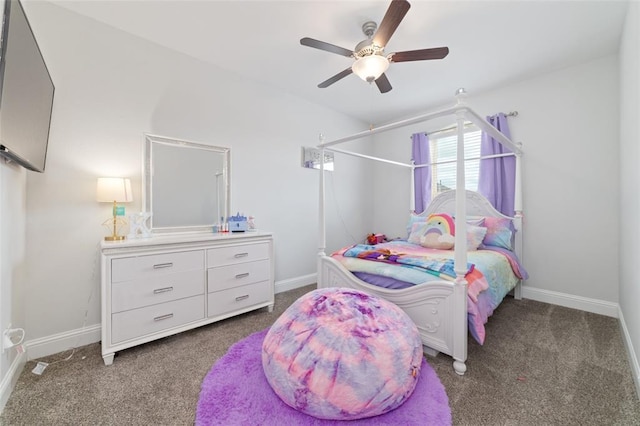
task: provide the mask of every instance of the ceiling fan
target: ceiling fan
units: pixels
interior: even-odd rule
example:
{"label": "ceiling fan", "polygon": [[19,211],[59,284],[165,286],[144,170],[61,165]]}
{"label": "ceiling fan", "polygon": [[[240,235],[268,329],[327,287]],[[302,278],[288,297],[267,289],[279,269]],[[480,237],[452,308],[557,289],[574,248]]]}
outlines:
{"label": "ceiling fan", "polygon": [[388,92],[393,88],[385,74],[391,62],[402,62],[437,59],[442,59],[448,55],[449,51],[448,47],[433,48],[399,52],[392,53],[385,55],[384,49],[393,34],[410,8],[409,2],[405,0],[392,0],[379,26],[373,21],[364,22],[362,29],[367,38],[356,45],[354,51],[328,43],[306,37],[299,40],[302,45],[315,48],[355,59],[354,63],[348,68],[319,84],[318,88],[325,88],[354,72],[363,80],[370,83],[374,81],[382,94]]}

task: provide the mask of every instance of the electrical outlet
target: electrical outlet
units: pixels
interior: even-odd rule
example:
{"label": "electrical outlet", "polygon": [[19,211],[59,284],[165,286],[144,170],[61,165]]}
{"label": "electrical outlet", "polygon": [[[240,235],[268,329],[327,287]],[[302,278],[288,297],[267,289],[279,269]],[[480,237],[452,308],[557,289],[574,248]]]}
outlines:
{"label": "electrical outlet", "polygon": [[[316,169],[320,169],[320,164],[321,150],[317,148],[309,147],[302,147],[302,167]],[[334,153],[332,152],[325,151],[324,156],[324,170],[330,171],[334,171]]]}

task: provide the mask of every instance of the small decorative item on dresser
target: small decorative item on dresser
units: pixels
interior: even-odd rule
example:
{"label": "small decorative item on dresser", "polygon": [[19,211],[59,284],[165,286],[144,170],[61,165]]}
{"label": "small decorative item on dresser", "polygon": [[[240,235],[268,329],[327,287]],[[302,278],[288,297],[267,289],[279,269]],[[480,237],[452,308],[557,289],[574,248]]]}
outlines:
{"label": "small decorative item on dresser", "polygon": [[124,207],[118,207],[117,202],[131,202],[132,198],[131,183],[129,178],[98,178],[96,194],[96,200],[99,202],[108,202],[113,203],[113,207],[112,212],[113,218],[104,222],[113,228],[112,235],[104,237],[106,241],[120,241],[125,239],[126,237],[122,235],[118,235],[118,225],[123,225],[127,222],[117,216],[124,216]]}
{"label": "small decorative item on dresser", "polygon": [[129,215],[129,232],[128,237],[129,239],[141,237],[142,238],[147,238],[151,237],[151,232],[147,225],[147,221],[151,216],[151,214],[147,212],[140,212],[138,213]]}
{"label": "small decorative item on dresser", "polygon": [[247,229],[247,218],[238,212],[236,216],[230,216],[228,220],[229,232],[245,232]]}

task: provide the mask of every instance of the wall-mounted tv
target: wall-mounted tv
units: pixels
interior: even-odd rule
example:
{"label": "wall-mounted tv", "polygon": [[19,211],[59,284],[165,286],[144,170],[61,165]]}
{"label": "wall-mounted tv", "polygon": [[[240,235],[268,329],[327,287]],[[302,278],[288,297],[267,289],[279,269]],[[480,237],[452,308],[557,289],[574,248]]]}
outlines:
{"label": "wall-mounted tv", "polygon": [[19,0],[5,0],[4,23],[2,30],[0,57],[0,154],[30,170],[44,172],[55,88],[24,10]]}

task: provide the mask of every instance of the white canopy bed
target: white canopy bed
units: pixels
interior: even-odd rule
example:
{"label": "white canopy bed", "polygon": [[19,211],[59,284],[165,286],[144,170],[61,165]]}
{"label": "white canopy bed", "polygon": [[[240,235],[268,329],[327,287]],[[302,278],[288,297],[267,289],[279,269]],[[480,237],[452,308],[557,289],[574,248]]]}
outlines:
{"label": "white canopy bed", "polygon": [[[464,190],[449,191],[436,196],[421,216],[445,212],[455,218],[455,247],[452,255],[455,280],[438,279],[403,289],[390,289],[370,284],[358,278],[333,257],[326,254],[325,202],[325,191],[324,164],[320,161],[320,178],[318,278],[318,288],[347,287],[367,292],[393,302],[405,311],[417,326],[426,352],[432,355],[442,352],[452,357],[454,370],[462,376],[466,370],[468,328],[467,315],[468,292],[467,285],[467,217],[473,216],[508,218],[499,212],[480,193]],[[335,152],[415,169],[415,165],[402,163],[335,148],[339,144],[395,129],[445,116],[455,115],[457,124],[457,188],[465,189],[464,152],[464,123],[470,121],[501,144],[510,149],[516,158],[515,215],[512,220],[514,230],[513,251],[522,259],[522,222],[521,147],[513,142],[486,121],[465,103],[466,92],[460,88],[456,94],[456,103],[453,107],[392,123],[346,137],[326,142],[322,139],[318,147],[321,151],[320,158],[324,158],[325,151]],[[513,289],[515,298],[520,298],[520,280],[516,280]],[[413,211],[413,173],[411,173],[411,211]],[[494,158],[502,155],[481,158]]]}

